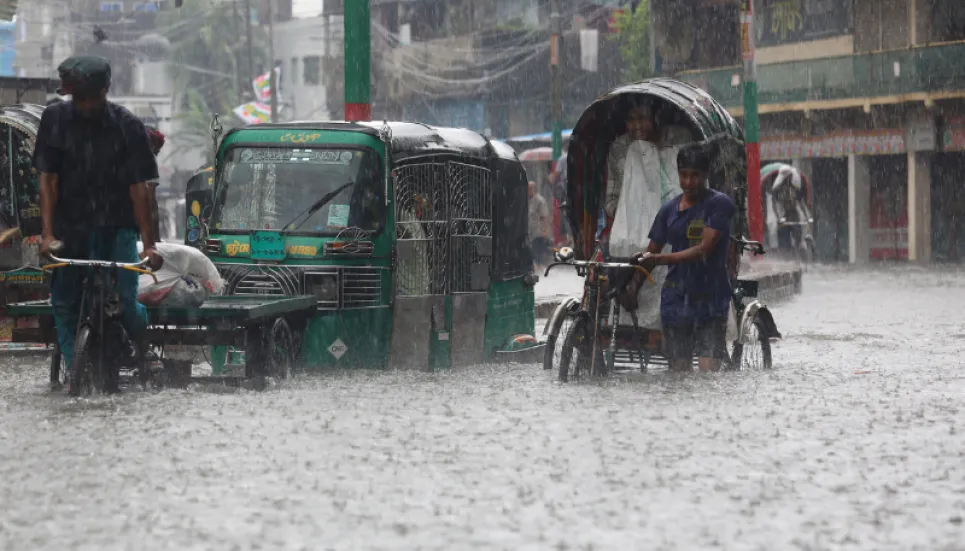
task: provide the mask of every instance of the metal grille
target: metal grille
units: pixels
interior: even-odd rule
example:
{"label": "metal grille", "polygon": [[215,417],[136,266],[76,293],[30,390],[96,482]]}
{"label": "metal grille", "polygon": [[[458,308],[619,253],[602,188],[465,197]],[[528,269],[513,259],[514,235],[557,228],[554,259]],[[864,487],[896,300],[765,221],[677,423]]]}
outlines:
{"label": "metal grille", "polygon": [[286,267],[245,265],[220,265],[219,269],[227,284],[228,295],[254,295],[287,296],[296,295],[300,288],[297,275],[290,269]]}
{"label": "metal grille", "polygon": [[334,300],[319,302],[319,310],[324,311],[381,307],[383,298],[382,283],[386,269],[378,267],[308,266],[269,266],[226,264],[216,265],[226,282],[227,294],[245,296],[293,296],[311,292],[306,285],[306,279],[317,277],[330,277],[335,279],[338,290],[338,297]]}
{"label": "metal grille", "polygon": [[490,170],[481,167],[461,163],[451,162],[446,165],[450,194],[449,202],[451,219],[452,257],[452,293],[459,293],[486,290],[492,254],[492,198],[490,186]]}
{"label": "metal grille", "polygon": [[396,233],[399,249],[397,276],[397,291],[400,296],[446,295],[449,291],[449,240],[450,234],[447,197],[448,193],[446,165],[442,163],[422,163],[403,166],[394,171],[396,194]]}
{"label": "metal grille", "polygon": [[341,296],[342,308],[346,309],[379,306],[382,300],[382,269],[367,267],[347,267],[341,269]]}

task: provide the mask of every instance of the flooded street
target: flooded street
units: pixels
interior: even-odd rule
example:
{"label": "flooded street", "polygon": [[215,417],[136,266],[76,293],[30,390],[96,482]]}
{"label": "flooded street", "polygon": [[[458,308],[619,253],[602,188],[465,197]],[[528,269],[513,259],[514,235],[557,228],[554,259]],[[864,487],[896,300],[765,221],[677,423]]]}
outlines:
{"label": "flooded street", "polygon": [[340,373],[307,378],[265,393],[198,388],[157,393],[130,391],[115,399],[76,401],[46,391],[45,361],[37,357],[4,357],[0,374],[0,549],[761,549],[897,549],[948,550],[965,548],[965,370],[965,272],[901,267],[868,272],[826,267],[806,274],[804,295],[774,308],[778,325],[787,338],[774,349],[774,372],[676,376],[661,373],[594,384],[561,384],[536,366],[487,366],[444,373]]}

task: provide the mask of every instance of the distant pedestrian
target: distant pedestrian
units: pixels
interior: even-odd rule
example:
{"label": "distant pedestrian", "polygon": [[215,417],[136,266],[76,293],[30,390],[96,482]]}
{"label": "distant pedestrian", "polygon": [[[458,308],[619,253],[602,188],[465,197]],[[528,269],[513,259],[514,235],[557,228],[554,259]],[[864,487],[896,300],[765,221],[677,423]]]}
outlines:
{"label": "distant pedestrian", "polygon": [[537,191],[537,184],[531,180],[528,185],[529,191],[529,233],[530,247],[534,263],[538,269],[544,267],[549,263],[552,244],[550,231],[552,222],[550,209],[547,202]]}

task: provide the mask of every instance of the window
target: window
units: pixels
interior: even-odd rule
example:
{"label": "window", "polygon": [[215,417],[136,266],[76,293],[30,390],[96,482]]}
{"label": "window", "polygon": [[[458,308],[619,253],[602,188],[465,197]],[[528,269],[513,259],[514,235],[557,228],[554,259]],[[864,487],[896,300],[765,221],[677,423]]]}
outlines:
{"label": "window", "polygon": [[156,2],[143,2],[138,4],[134,6],[134,11],[139,12],[158,12],[159,10],[158,6]]}
{"label": "window", "polygon": [[303,78],[306,85],[318,85],[320,82],[320,56],[308,56],[303,59],[304,66],[303,68],[304,74]]}
{"label": "window", "polygon": [[123,2],[101,2],[100,7],[100,12],[124,12],[124,6]]}
{"label": "window", "polygon": [[[347,149],[323,146],[319,148],[232,148],[227,154],[218,186],[219,199],[214,221],[222,231],[248,231],[252,229],[278,229],[335,235],[347,227],[356,227],[368,231],[380,231],[385,222],[384,187],[380,157],[370,149]],[[335,193],[328,202],[318,205],[317,211],[309,215],[310,207],[329,193]]]}

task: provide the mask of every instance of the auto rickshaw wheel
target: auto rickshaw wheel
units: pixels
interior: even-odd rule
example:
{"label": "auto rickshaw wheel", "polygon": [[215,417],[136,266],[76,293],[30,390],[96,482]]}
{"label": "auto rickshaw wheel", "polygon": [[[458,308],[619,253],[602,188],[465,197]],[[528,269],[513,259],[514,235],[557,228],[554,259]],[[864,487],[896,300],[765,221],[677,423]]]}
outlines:
{"label": "auto rickshaw wheel", "polygon": [[744,320],[744,332],[743,343],[740,339],[734,343],[728,367],[731,370],[766,370],[772,368],[772,361],[771,344],[769,338],[763,336],[767,334],[762,324],[755,313],[754,319]]}
{"label": "auto rickshaw wheel", "polygon": [[282,319],[277,319],[267,334],[265,343],[266,349],[266,371],[269,376],[278,380],[287,380],[292,378],[294,374],[294,341],[292,332],[286,320]]}

